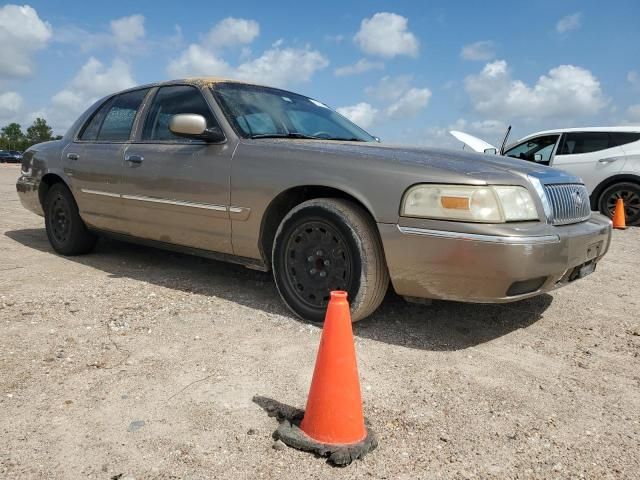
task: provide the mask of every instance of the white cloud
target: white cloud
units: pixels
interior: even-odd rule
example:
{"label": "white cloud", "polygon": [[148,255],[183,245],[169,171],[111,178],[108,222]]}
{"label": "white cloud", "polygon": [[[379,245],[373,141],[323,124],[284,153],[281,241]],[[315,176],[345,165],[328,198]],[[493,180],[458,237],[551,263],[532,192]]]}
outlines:
{"label": "white cloud", "polygon": [[339,44],[343,42],[345,40],[345,36],[341,34],[337,34],[335,35],[325,35],[324,40],[328,42]]}
{"label": "white cloud", "polygon": [[411,88],[403,93],[401,97],[388,106],[386,110],[387,115],[392,118],[403,118],[412,117],[416,115],[427,106],[432,93],[428,88]]}
{"label": "white cloud", "polygon": [[370,86],[365,88],[365,93],[376,101],[384,105],[384,113],[387,118],[405,118],[415,116],[427,106],[432,94],[431,90],[427,88],[417,88],[413,86],[413,77],[405,75],[403,76],[385,76],[381,78],[376,86]]}
{"label": "white cloud", "polygon": [[197,44],[191,44],[182,52],[178,58],[171,60],[167,68],[169,74],[174,77],[183,77],[204,75],[223,76],[230,75],[231,67],[223,60],[207,49]]}
{"label": "white cloud", "polygon": [[361,127],[366,129],[373,124],[377,117],[378,109],[374,108],[370,103],[362,102],[354,105],[337,108],[338,113],[344,116]]}
{"label": "white cloud", "polygon": [[[56,42],[73,46],[83,52],[105,49],[117,49],[119,55],[134,55],[148,52],[151,43],[146,40],[145,19],[143,15],[138,14],[110,20],[110,31],[94,32],[88,31],[75,25],[67,25],[56,27],[53,37]],[[163,38],[161,42],[156,42],[155,48],[171,48],[182,42],[182,36],[179,26],[175,26],[173,34]]]}
{"label": "white cloud", "polygon": [[324,68],[330,63],[321,53],[306,46],[299,48],[285,47],[283,40],[279,40],[259,56],[251,59],[251,51],[248,46],[243,47],[240,64],[232,65],[222,57],[221,50],[231,45],[248,45],[259,33],[259,24],[252,20],[230,18],[217,23],[205,37],[202,43],[189,45],[178,57],[171,60],[167,67],[167,72],[173,77],[206,76],[225,76],[277,86],[281,86],[308,81],[316,71]]}
{"label": "white cloud", "polygon": [[52,30],[50,24],[40,19],[36,10],[29,6],[7,5],[0,7],[0,75],[22,77],[30,75],[33,70],[32,56],[37,51],[45,47],[52,34]]}
{"label": "white cloud", "polygon": [[490,60],[495,57],[495,45],[493,41],[486,40],[484,41],[478,41],[464,46],[461,51],[460,55],[464,60],[479,61],[485,61]]}
{"label": "white cloud", "polygon": [[409,19],[394,13],[383,12],[374,14],[371,18],[363,19],[359,30],[354,37],[354,41],[367,54],[380,56],[386,58],[391,58],[400,55],[405,55],[415,57],[418,55],[419,47],[419,42],[415,35],[407,29]]}
{"label": "white cloud", "polygon": [[412,77],[408,75],[401,75],[399,76],[385,76],[381,78],[376,86],[369,86],[365,88],[365,93],[369,96],[381,102],[390,102],[398,100],[411,86],[412,82]]}
{"label": "white cloud", "polygon": [[354,64],[341,67],[337,68],[334,72],[335,75],[339,77],[359,74],[367,72],[367,71],[384,69],[384,63],[371,61],[363,58],[359,60]]}
{"label": "white cloud", "polygon": [[452,130],[462,131],[471,134],[499,147],[508,126],[503,121],[490,119],[486,120],[470,121],[460,118],[454,122],[445,127],[437,126],[427,128],[421,140],[423,144],[444,148],[463,149],[463,144],[448,133]]}
{"label": "white cloud", "polygon": [[599,81],[589,70],[571,65],[561,65],[550,70],[547,75],[541,75],[532,87],[522,81],[512,79],[506,60],[498,60],[487,64],[480,74],[468,76],[465,80],[465,87],[476,111],[496,117],[515,118],[547,118],[552,117],[573,118],[598,114],[610,101],[604,96]]}
{"label": "white cloud", "polygon": [[627,110],[627,114],[631,122],[635,122],[640,123],[640,104],[634,104],[636,105],[631,105]]}
{"label": "white cloud", "polygon": [[574,30],[579,29],[581,25],[582,15],[581,11],[573,14],[565,16],[558,21],[556,25],[556,31],[561,34]]}
{"label": "white cloud", "polygon": [[174,77],[203,76],[227,76],[237,79],[277,86],[281,86],[308,81],[316,71],[324,68],[328,65],[328,61],[320,52],[307,48],[283,48],[275,46],[265,51],[261,56],[244,62],[236,66],[232,66],[224,60],[205,48],[196,44],[192,44],[176,59],[170,62],[168,69],[169,74]]}
{"label": "white cloud", "polygon": [[640,74],[636,71],[629,71],[627,75],[627,80],[631,85],[634,89],[640,89]]}
{"label": "white cloud", "polygon": [[46,118],[51,120],[57,130],[69,127],[79,114],[98,99],[111,93],[134,86],[136,82],[132,76],[129,65],[121,59],[116,58],[108,68],[92,56],[81,68],[65,89],[61,90],[53,96],[51,101],[52,107],[47,113]]}
{"label": "white cloud", "polygon": [[16,92],[11,91],[0,94],[0,118],[5,118],[9,117],[14,116],[21,110],[23,103],[23,98]]}
{"label": "white cloud", "polygon": [[141,40],[145,35],[145,29],[144,27],[145,17],[138,14],[110,21],[111,31],[115,44],[120,47],[127,47]]}
{"label": "white cloud", "polygon": [[503,136],[506,132],[507,126],[504,121],[489,119],[485,119],[487,120],[474,121],[470,123],[470,131],[473,132],[483,134],[494,135],[498,134]]}
{"label": "white cloud", "polygon": [[206,36],[204,43],[211,48],[215,47],[218,48],[230,46],[249,44],[259,35],[260,29],[259,25],[256,21],[238,18],[228,17],[214,25]]}
{"label": "white cloud", "polygon": [[309,81],[315,72],[328,66],[329,62],[320,52],[312,50],[308,47],[300,48],[283,48],[277,46],[265,51],[260,57],[241,64],[232,70],[232,75],[240,79],[277,86],[282,86]]}

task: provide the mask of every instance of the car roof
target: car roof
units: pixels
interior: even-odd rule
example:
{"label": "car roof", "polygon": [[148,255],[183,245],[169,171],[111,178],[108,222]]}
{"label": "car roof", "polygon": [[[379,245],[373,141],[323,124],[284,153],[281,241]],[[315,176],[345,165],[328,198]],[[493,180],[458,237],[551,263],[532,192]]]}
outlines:
{"label": "car roof", "polygon": [[189,84],[197,86],[205,86],[205,87],[214,85],[218,83],[236,83],[259,86],[267,86],[259,84],[231,78],[212,76],[198,76],[196,77],[188,77],[184,78],[151,83],[137,86],[131,88],[116,92],[112,95],[118,94],[134,90],[180,84]]}
{"label": "car roof", "polygon": [[521,138],[524,139],[540,135],[551,134],[556,134],[574,132],[640,132],[640,125],[636,126],[627,126],[593,127],[580,127],[559,129],[547,130],[533,133]]}

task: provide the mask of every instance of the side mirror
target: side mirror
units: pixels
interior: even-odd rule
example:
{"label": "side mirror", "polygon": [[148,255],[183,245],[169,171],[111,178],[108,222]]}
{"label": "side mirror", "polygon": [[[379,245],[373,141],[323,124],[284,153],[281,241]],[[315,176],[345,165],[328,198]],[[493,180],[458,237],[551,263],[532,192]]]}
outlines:
{"label": "side mirror", "polygon": [[202,115],[196,114],[178,114],[171,117],[169,124],[169,130],[176,135],[184,137],[198,139],[213,143],[223,143],[227,138],[218,126],[207,128],[206,120]]}
{"label": "side mirror", "polygon": [[534,154],[534,161],[537,162],[541,162],[543,161],[543,157],[542,154]]}
{"label": "side mirror", "polygon": [[496,155],[498,152],[496,148],[488,148],[484,150],[485,155],[486,154],[492,154]]}

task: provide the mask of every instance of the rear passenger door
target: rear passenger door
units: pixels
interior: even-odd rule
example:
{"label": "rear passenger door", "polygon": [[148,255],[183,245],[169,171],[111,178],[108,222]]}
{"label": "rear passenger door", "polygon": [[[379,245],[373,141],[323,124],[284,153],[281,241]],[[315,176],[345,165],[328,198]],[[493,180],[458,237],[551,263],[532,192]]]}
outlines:
{"label": "rear passenger door", "polygon": [[590,193],[604,180],[620,172],[624,164],[624,151],[612,141],[611,135],[607,132],[570,132],[564,134],[557,152],[551,166],[563,169],[575,175],[581,177]]}
{"label": "rear passenger door", "polygon": [[231,253],[231,228],[228,210],[230,191],[230,163],[233,149],[228,143],[212,144],[201,140],[176,136],[169,129],[169,121],[173,115],[186,113],[203,115],[207,122],[207,127],[219,126],[207,101],[199,89],[189,85],[173,85],[158,88],[145,113],[145,119],[135,139],[123,154],[122,173],[122,196],[128,232],[137,237],[225,253]]}
{"label": "rear passenger door", "polygon": [[144,100],[150,89],[141,89],[117,95],[108,100],[88,119],[75,140],[66,147],[63,153],[64,170],[71,180],[71,186],[82,218],[90,227],[117,232],[126,232],[120,196],[122,192],[121,178],[122,156],[129,141],[134,122]]}

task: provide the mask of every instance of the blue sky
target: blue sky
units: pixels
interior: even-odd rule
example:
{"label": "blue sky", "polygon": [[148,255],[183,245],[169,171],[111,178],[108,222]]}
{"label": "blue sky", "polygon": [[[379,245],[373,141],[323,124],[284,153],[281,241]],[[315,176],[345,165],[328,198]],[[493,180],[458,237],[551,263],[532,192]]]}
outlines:
{"label": "blue sky", "polygon": [[78,114],[96,98],[132,85],[188,75],[206,74],[232,76],[286,88],[317,98],[341,111],[384,140],[411,144],[456,145],[445,132],[452,127],[497,142],[507,124],[513,124],[516,137],[545,128],[587,125],[640,123],[640,1],[596,1],[390,2],[372,1],[366,2],[326,1],[313,7],[302,2],[185,2],[117,1],[101,2],[69,1],[35,1],[25,5],[2,4],[0,14],[0,125],[14,120],[27,125],[37,115],[45,116],[58,132],[64,131]]}

